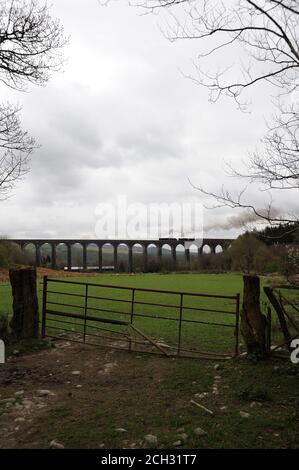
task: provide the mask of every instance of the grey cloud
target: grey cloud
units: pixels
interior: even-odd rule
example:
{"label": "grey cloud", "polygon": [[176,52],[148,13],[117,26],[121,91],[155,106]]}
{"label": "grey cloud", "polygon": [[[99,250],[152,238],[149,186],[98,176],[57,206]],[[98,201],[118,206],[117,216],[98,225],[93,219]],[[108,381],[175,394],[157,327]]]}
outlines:
{"label": "grey cloud", "polygon": [[[31,171],[15,192],[11,200],[0,204],[1,232],[19,236],[92,236],[95,224],[95,207],[98,202],[114,200],[117,194],[127,194],[129,202],[183,202],[193,197],[206,202],[188,183],[187,176],[196,184],[204,184],[215,190],[225,183],[232,190],[238,190],[238,181],[225,178],[222,160],[226,159],[238,164],[254,146],[264,131],[264,117],[269,111],[269,104],[260,90],[252,115],[244,115],[235,110],[233,103],[226,101],[210,106],[205,90],[184,79],[178,70],[189,67],[190,58],[195,57],[197,49],[196,42],[188,41],[170,44],[163,38],[152,16],[140,17],[123,2],[108,8],[100,8],[96,1],[87,4],[82,0],[73,1],[71,11],[69,0],[52,0],[55,12],[72,38],[66,53],[70,56],[64,74],[55,75],[46,88],[33,88],[29,94],[21,95],[4,90],[5,97],[24,105],[23,118],[24,126],[40,141],[41,147],[33,157]],[[205,210],[205,225],[211,235],[228,236],[241,231],[230,210],[211,212]],[[252,188],[250,194],[260,206],[264,196]],[[287,196],[277,204],[286,203]]]}

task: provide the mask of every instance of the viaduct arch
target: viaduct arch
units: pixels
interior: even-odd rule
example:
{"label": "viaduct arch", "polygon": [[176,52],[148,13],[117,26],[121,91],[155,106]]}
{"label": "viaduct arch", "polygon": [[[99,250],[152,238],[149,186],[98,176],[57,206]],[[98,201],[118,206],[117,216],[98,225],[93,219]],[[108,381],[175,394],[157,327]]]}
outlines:
{"label": "viaduct arch", "polygon": [[[113,240],[109,239],[105,240],[93,239],[9,239],[13,242],[20,246],[23,251],[27,245],[34,245],[36,256],[36,267],[42,266],[41,248],[45,245],[49,245],[51,250],[50,263],[52,269],[57,269],[57,247],[65,246],[66,251],[67,267],[70,271],[73,266],[72,246],[77,245],[81,245],[83,253],[82,258],[82,268],[85,272],[88,268],[87,250],[90,244],[98,248],[98,265],[100,272],[103,267],[103,246],[109,244],[112,248],[114,269],[117,269],[119,258],[118,247],[121,245],[126,246],[128,251],[128,271],[132,273],[134,269],[133,260],[133,247],[139,244],[142,248],[142,261],[143,269],[147,271],[148,259],[148,246],[155,246],[157,250],[157,262],[161,265],[163,247],[168,246],[170,253],[173,270],[176,266],[177,256],[177,247],[184,245],[184,241],[177,239],[168,238],[170,239],[146,240]],[[201,246],[198,250],[198,256],[203,255],[203,247],[208,246],[212,253],[216,253],[216,248],[220,247],[224,252],[230,245],[233,239],[211,238],[204,238]],[[190,263],[190,250],[184,247],[185,262]]]}

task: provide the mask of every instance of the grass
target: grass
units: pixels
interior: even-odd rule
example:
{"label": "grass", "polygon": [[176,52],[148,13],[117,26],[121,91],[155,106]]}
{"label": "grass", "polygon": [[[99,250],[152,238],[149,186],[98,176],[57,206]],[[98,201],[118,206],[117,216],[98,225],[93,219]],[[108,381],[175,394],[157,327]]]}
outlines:
{"label": "grass", "polygon": [[[183,309],[183,320],[182,327],[181,344],[182,348],[192,348],[204,351],[233,352],[235,345],[234,327],[235,323],[235,301],[228,299],[216,299],[186,296],[184,300],[184,307],[189,307],[189,309]],[[179,274],[148,274],[128,275],[102,274],[94,277],[80,276],[68,280],[82,283],[87,282],[115,286],[123,286],[150,289],[169,290],[232,296],[242,292],[242,274]],[[134,324],[148,335],[165,343],[172,347],[176,347],[178,340],[178,322],[180,311],[180,297],[172,294],[142,292],[136,291],[134,313],[135,313]],[[88,299],[88,315],[102,318],[130,321],[132,292],[120,289],[95,287],[91,286],[89,290],[89,296],[102,297],[102,299]],[[48,308],[82,315],[84,311],[84,302],[85,286],[76,284],[49,283],[48,291],[56,291],[48,295]],[[68,320],[75,324],[66,323],[66,319],[48,316],[48,327],[52,327],[52,333],[57,333],[56,328],[64,328],[82,333],[84,328],[83,321],[78,319]],[[0,314],[12,314],[10,287],[9,283],[0,283]],[[110,335],[120,337],[119,333],[128,334],[128,328],[109,324],[100,325],[110,331],[100,330],[105,337]],[[96,333],[99,323],[89,321],[86,332],[90,334]],[[39,305],[42,306],[42,286],[39,280]],[[161,305],[157,306],[144,305],[149,301]],[[219,323],[227,326],[208,325],[207,322]],[[58,303],[67,303],[72,306],[61,307]],[[218,313],[217,310],[223,310],[234,313]],[[190,307],[196,309],[206,309],[210,311],[191,310]],[[191,323],[195,320],[200,320],[202,324]],[[266,300],[261,289],[262,302]],[[274,333],[276,325],[274,317],[273,322]],[[145,314],[148,318],[138,317]],[[119,312],[111,314],[111,310]],[[64,296],[62,292],[69,294]]]}
{"label": "grass", "polygon": [[[28,358],[25,363],[28,368],[38,361],[39,375],[30,378],[30,384],[23,384],[29,397],[39,386],[33,380],[44,381],[51,371],[52,382],[46,385],[58,396],[47,402],[47,409],[42,415],[32,416],[30,423],[16,433],[17,447],[48,447],[52,439],[63,444],[67,448],[103,448],[108,449],[135,447],[144,447],[144,436],[150,433],[158,436],[158,448],[172,448],[183,431],[188,437],[182,448],[298,448],[299,438],[298,430],[299,404],[297,393],[299,382],[299,374],[290,374],[287,364],[272,360],[253,365],[244,359],[224,361],[215,372],[213,361],[182,359],[173,359],[116,352],[111,356],[117,365],[110,375],[98,374],[103,364],[103,353],[96,348],[81,350],[78,356],[78,350],[64,350],[63,357],[57,349],[52,350],[52,359],[48,361],[43,352]],[[81,371],[80,382],[83,388],[75,389],[78,379],[71,376],[70,371],[75,367]],[[213,416],[190,403],[191,398],[213,411]],[[218,395],[212,393],[215,376],[220,377]],[[198,436],[193,432],[198,426],[206,431],[205,436]],[[208,392],[206,398],[196,398],[197,393]],[[243,418],[240,412],[250,413],[247,418]],[[117,428],[124,428],[127,432],[119,433]],[[58,365],[55,358],[59,357]]]}
{"label": "grass", "polygon": [[[37,342],[17,346],[21,356],[7,363],[7,381],[3,383],[2,398],[11,397],[17,389],[24,389],[26,397],[36,400],[36,389],[45,388],[52,390],[56,395],[46,400],[47,406],[44,412],[34,409],[31,419],[15,431],[15,442],[7,445],[18,447],[48,447],[53,439],[61,443],[67,448],[137,448],[145,446],[143,437],[149,433],[158,436],[158,448],[172,448],[182,432],[188,435],[187,441],[181,446],[189,449],[198,448],[298,448],[299,438],[298,429],[299,407],[298,393],[299,379],[298,367],[274,358],[255,364],[241,358],[228,361],[221,361],[215,371],[215,361],[170,358],[110,351],[73,344],[63,349],[57,347],[42,352],[43,346]],[[106,274],[91,278],[82,276],[71,280],[110,285],[233,295],[242,291],[242,275],[173,274],[121,275]],[[188,344],[219,351],[229,347],[234,343],[233,329],[192,324],[191,328],[184,332],[184,339]],[[147,333],[170,342],[176,340],[176,331],[171,321],[135,318]],[[0,313],[11,312],[10,287],[3,284],[0,288]],[[112,292],[117,300],[126,300],[127,293],[122,290],[91,288],[90,295],[110,297]],[[150,299],[158,303],[174,303],[178,301],[170,294],[150,294],[140,293],[140,300]],[[137,306],[150,315],[168,314],[177,316],[177,308],[162,307],[153,311],[143,305]],[[187,309],[183,315],[196,315],[203,319],[210,318],[228,322],[225,315],[212,312],[189,313]],[[83,286],[57,284],[54,289],[59,292],[62,288],[72,294],[82,294]],[[212,416],[190,403],[191,398],[214,411]],[[109,312],[98,312],[92,309],[99,305],[99,300],[90,300],[91,314],[109,316]],[[113,361],[116,365],[110,374],[103,373],[105,364]],[[74,310],[80,312],[82,298],[70,297],[76,306]],[[100,306],[111,310],[116,302],[102,300]],[[10,379],[18,364],[20,374],[17,383]],[[198,436],[193,432],[198,426],[206,431],[205,436]],[[219,299],[218,307],[228,308],[228,299]],[[213,394],[216,376],[220,377],[218,394]],[[202,299],[201,306],[216,307],[211,305],[212,300]],[[50,300],[54,302],[62,298],[61,294],[51,294]],[[121,303],[123,312],[117,316],[125,319],[126,303]],[[70,374],[74,370],[82,371],[79,377]],[[12,419],[8,415],[4,419],[7,427]],[[74,327],[80,331],[81,326],[79,320]],[[20,378],[22,371],[27,371],[24,380]],[[120,433],[117,428],[126,428],[126,433]],[[200,398],[196,395],[208,392],[207,396]],[[242,417],[241,412],[250,413],[247,418]],[[188,297],[189,306],[195,301]],[[75,388],[79,382],[82,388]]]}
{"label": "grass", "polygon": [[[210,351],[233,352],[235,343],[234,331],[236,303],[230,299],[219,299],[185,296],[184,301],[183,318],[181,340],[181,348],[192,348]],[[201,293],[234,296],[242,290],[242,275],[167,274],[125,275],[104,274],[92,278],[82,276],[70,279],[76,282],[88,282],[105,285]],[[136,291],[135,295],[134,324],[149,336],[167,343],[170,346],[175,347],[178,341],[178,323],[180,312],[180,296],[169,293],[156,293]],[[132,292],[121,289],[91,287],[89,289],[89,295],[103,299],[88,299],[88,315],[111,319],[130,321]],[[48,293],[48,308],[79,314],[84,313],[84,301],[85,285],[54,283],[50,282],[48,290],[56,293]],[[75,320],[75,324],[61,323],[62,318],[53,317],[49,316],[48,326],[53,329],[61,327],[79,332],[83,332],[83,321]],[[10,286],[2,284],[0,288],[0,313],[11,313]],[[128,328],[108,324],[107,328],[113,332],[128,333]],[[87,333],[94,333],[99,324],[95,322],[88,322]],[[64,302],[72,306],[62,307],[56,304]],[[208,322],[219,323],[226,326],[204,324]],[[149,302],[160,304],[155,306],[144,304]],[[217,310],[224,310],[231,313],[218,313]],[[189,310],[191,309],[205,309],[210,311]],[[191,323],[198,319],[202,324]],[[100,332],[107,336],[112,332]],[[41,284],[39,294],[41,306]],[[112,309],[121,313],[111,313]],[[148,318],[138,317],[145,314]],[[62,296],[61,292],[70,294]],[[97,311],[98,308],[106,311]]]}
{"label": "grass", "polygon": [[[295,390],[298,385],[298,377],[284,375],[283,382],[273,372],[273,367],[263,364],[254,366],[244,363],[224,365],[220,373],[225,378],[221,385],[221,397],[209,398],[203,404],[215,412],[212,417],[190,405],[189,401],[196,392],[210,390],[213,383],[210,364],[200,362],[176,362],[170,365],[167,374],[163,363],[165,377],[156,389],[150,384],[150,380],[156,380],[154,372],[143,379],[148,388],[149,400],[144,394],[144,389],[137,398],[134,389],[123,388],[122,392],[105,398],[93,412],[85,401],[80,404],[84,410],[78,421],[72,419],[73,408],[71,404],[68,409],[59,407],[56,411],[59,415],[64,414],[64,429],[60,429],[54,424],[60,421],[55,414],[49,417],[48,424],[54,436],[69,447],[97,447],[102,441],[108,449],[120,445],[120,437],[114,428],[123,427],[129,432],[122,439],[131,442],[138,442],[138,437],[150,432],[158,436],[159,444],[162,448],[172,448],[182,427],[188,436],[187,448],[249,448],[298,447],[298,430],[295,423],[299,415],[299,403],[295,396]],[[271,390],[272,398],[268,401],[258,399],[261,393],[254,394],[255,384],[257,377],[263,377],[264,396]],[[194,429],[199,426],[206,431],[207,435],[200,438],[194,434]],[[252,389],[252,399],[244,398],[241,392],[248,387]],[[145,372],[149,373],[150,361],[146,358],[141,361]],[[250,412],[249,418],[245,419],[240,416],[240,411]],[[117,399],[118,405],[112,415],[113,401]],[[250,405],[253,401],[257,404],[253,409]],[[224,410],[219,410],[224,406],[228,407]],[[177,397],[175,390],[180,391]]]}
{"label": "grass", "polygon": [[11,356],[19,356],[28,354],[49,349],[52,347],[51,342],[42,340],[34,339],[26,339],[17,342],[17,343],[9,345],[6,348],[6,359]]}

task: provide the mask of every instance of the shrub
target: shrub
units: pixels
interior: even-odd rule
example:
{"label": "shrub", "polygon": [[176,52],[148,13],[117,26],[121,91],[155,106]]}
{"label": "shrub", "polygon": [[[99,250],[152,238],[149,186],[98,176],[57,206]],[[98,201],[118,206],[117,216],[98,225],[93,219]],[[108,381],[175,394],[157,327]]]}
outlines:
{"label": "shrub", "polygon": [[23,264],[28,264],[28,255],[25,254],[18,245],[8,240],[0,240],[0,268],[8,268],[14,265]]}
{"label": "shrub", "polygon": [[299,249],[298,245],[289,245],[287,246],[286,246],[281,255],[281,272],[285,275],[288,280],[291,275],[298,274],[299,272]]}
{"label": "shrub", "polygon": [[229,253],[231,257],[233,269],[242,271],[247,274],[254,272],[260,272],[264,270],[265,263],[268,258],[268,253],[269,249],[263,242],[259,241],[255,235],[251,233],[246,233],[240,236],[232,243]]}

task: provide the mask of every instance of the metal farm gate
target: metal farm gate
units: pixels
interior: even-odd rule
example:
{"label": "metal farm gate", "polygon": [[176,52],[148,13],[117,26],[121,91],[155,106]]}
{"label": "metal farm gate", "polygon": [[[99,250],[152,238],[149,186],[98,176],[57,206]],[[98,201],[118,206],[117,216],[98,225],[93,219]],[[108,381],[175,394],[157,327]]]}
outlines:
{"label": "metal farm gate", "polygon": [[211,358],[232,357],[238,355],[239,337],[239,319],[240,295],[215,295],[202,293],[186,292],[99,284],[43,277],[42,336],[73,341],[131,351],[157,353],[169,356],[200,357]]}

